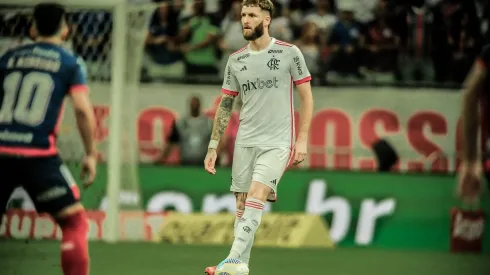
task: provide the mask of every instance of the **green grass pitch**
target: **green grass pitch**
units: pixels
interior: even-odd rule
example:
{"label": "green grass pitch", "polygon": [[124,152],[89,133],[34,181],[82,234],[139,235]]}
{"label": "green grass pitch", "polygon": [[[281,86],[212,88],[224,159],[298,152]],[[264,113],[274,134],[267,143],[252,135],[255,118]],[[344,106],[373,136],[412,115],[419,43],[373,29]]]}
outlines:
{"label": "green grass pitch", "polygon": [[[321,274],[344,275],[490,275],[490,257],[486,255],[459,255],[447,253],[395,251],[366,248],[338,248],[333,250],[311,249],[292,249],[256,248],[252,251],[251,266],[251,275],[308,275]],[[90,242],[91,275],[147,275],[180,274],[187,275],[202,274],[206,266],[216,264],[226,256],[229,249],[227,246],[201,246],[173,245],[146,243],[126,243],[108,244],[100,242]],[[59,243],[55,241],[20,241],[0,240],[0,275],[56,275],[61,274],[59,267]]]}

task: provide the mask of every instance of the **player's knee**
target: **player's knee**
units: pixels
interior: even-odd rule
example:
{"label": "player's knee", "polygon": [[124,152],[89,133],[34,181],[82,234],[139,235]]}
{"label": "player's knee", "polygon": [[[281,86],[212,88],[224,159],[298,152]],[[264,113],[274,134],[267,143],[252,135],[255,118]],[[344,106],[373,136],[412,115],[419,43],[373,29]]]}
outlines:
{"label": "player's knee", "polygon": [[85,212],[85,210],[82,204],[78,202],[64,208],[57,213],[55,214],[55,218],[58,219],[62,219],[65,217],[67,217],[81,212]]}
{"label": "player's knee", "polygon": [[269,186],[266,185],[259,182],[253,181],[248,194],[248,198],[251,198],[266,202],[268,196],[272,190]]}
{"label": "player's knee", "polygon": [[82,234],[88,232],[88,220],[87,215],[83,207],[75,207],[67,208],[66,207],[65,211],[58,215],[56,219],[61,228],[63,232],[70,231],[74,231],[78,232]]}
{"label": "player's knee", "polygon": [[254,199],[259,200],[265,203],[267,200],[267,195],[260,194],[254,193],[251,195],[249,195],[249,199],[250,198]]}

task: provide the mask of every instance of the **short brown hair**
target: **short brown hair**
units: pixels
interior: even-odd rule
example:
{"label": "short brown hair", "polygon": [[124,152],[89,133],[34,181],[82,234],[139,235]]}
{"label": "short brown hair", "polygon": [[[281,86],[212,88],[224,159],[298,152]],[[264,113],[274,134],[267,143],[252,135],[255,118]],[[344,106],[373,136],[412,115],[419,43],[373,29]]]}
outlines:
{"label": "short brown hair", "polygon": [[270,0],[243,0],[242,5],[242,6],[257,7],[258,7],[269,12],[271,17],[273,16],[274,12],[274,5],[272,1]]}

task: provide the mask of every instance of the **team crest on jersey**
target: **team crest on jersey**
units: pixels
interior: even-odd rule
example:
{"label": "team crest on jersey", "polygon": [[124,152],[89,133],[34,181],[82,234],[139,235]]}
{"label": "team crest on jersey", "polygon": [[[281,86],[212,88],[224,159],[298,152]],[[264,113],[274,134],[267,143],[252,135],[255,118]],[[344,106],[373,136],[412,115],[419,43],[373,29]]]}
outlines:
{"label": "team crest on jersey", "polygon": [[279,66],[280,60],[276,59],[274,56],[268,61],[267,65],[271,71],[274,70],[278,70],[279,68]]}

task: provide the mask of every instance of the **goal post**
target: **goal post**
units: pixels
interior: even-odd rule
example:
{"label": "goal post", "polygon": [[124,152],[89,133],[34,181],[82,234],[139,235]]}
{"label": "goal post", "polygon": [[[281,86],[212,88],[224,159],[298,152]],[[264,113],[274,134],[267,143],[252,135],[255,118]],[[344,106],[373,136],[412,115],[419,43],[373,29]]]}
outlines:
{"label": "goal post", "polygon": [[[97,51],[84,52],[90,60],[86,60],[89,86],[91,86],[91,97],[95,97],[94,93],[109,93],[102,96],[106,100],[101,104],[108,105],[110,112],[108,129],[109,133],[104,145],[107,163],[106,212],[106,218],[104,230],[104,239],[108,242],[115,242],[119,240],[119,215],[121,206],[120,201],[121,191],[130,191],[134,196],[132,209],[140,207],[141,202],[139,190],[138,170],[139,150],[136,133],[136,125],[138,101],[138,90],[142,65],[144,43],[150,18],[157,5],[153,3],[131,3],[126,0],[72,0],[54,1],[32,0],[3,0],[0,6],[4,15],[10,16],[17,12],[29,14],[34,6],[39,3],[56,2],[65,6],[68,13],[97,13],[102,11],[111,15],[109,21],[102,23],[111,25],[100,28],[110,29],[111,33],[107,35],[107,45],[95,47]],[[66,140],[70,152],[68,157],[75,161],[79,161],[83,153],[83,146],[76,130],[72,129],[66,138],[60,132],[60,139]],[[80,28],[84,28],[83,24],[91,24],[89,19],[82,22]],[[64,117],[70,115],[68,109]],[[77,128],[73,125],[67,125],[71,128]],[[78,50],[73,49],[76,55]],[[95,91],[92,86],[98,87]],[[10,33],[5,31],[1,33]]]}
{"label": "goal post", "polygon": [[130,94],[124,91],[124,83],[126,67],[126,63],[121,57],[127,56],[125,44],[127,27],[126,10],[127,6],[123,3],[118,3],[114,6],[113,13],[112,53],[111,96],[111,111],[109,131],[110,133],[109,138],[108,179],[107,190],[108,206],[106,214],[106,231],[105,240],[109,242],[116,242],[118,238],[119,206],[119,199],[122,168],[122,152],[123,148],[122,143],[122,119],[120,119],[122,112],[124,94]]}

